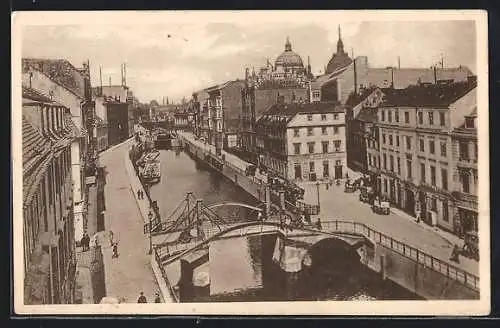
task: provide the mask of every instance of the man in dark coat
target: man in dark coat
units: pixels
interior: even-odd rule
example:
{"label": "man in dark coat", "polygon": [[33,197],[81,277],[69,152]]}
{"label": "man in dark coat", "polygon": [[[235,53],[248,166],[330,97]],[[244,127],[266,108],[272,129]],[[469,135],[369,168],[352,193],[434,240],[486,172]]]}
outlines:
{"label": "man in dark coat", "polygon": [[147,303],[147,301],[146,297],[145,297],[143,292],[141,290],[137,303]]}

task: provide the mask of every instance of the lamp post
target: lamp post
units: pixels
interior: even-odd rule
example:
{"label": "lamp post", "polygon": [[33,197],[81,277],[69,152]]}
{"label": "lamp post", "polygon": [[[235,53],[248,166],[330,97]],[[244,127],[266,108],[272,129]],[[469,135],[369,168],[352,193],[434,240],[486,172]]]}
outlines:
{"label": "lamp post", "polygon": [[153,215],[151,211],[150,210],[148,214],[149,226],[149,250],[148,254],[151,255],[152,253],[152,221]]}
{"label": "lamp post", "polygon": [[316,183],[317,191],[317,199],[318,211],[320,208],[320,192],[319,188],[320,184],[318,180]]}

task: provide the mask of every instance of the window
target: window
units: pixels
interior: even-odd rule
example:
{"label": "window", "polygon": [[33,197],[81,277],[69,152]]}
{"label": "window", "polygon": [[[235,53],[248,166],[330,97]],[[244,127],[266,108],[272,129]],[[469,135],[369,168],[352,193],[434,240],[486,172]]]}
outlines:
{"label": "window", "polygon": [[328,178],[329,176],[329,163],[326,159],[326,161],[323,161],[323,176],[324,178]]}
{"label": "window", "polygon": [[300,129],[294,129],[294,137],[299,137],[300,135]]}
{"label": "window", "polygon": [[311,161],[309,164],[309,168],[311,172],[314,172],[315,170],[315,163]]}
{"label": "window", "polygon": [[307,143],[308,145],[308,150],[309,154],[313,154],[314,152],[314,147],[315,143],[313,142],[309,142]]}
{"label": "window", "polygon": [[441,112],[439,114],[440,126],[445,126],[445,113]]}
{"label": "window", "polygon": [[442,183],[441,183],[443,191],[444,190],[448,190],[448,176],[447,169],[441,169],[441,177]]}
{"label": "window", "polygon": [[431,183],[434,186],[436,186],[436,170],[435,166],[430,165],[432,166],[430,166]]}
{"label": "window", "polygon": [[407,160],[407,177],[408,179],[412,179],[412,162],[411,160]]}
{"label": "window", "polygon": [[432,197],[431,200],[431,210],[435,212],[437,211],[437,201],[436,197]]}
{"label": "window", "polygon": [[435,152],[435,144],[434,140],[429,140],[429,152],[432,154],[436,153]]}
{"label": "window", "polygon": [[313,128],[308,128],[307,130],[307,134],[308,136],[312,136],[313,134]]}
{"label": "window", "polygon": [[418,123],[422,125],[423,123],[423,112],[418,112]]}
{"label": "window", "polygon": [[405,111],[405,116],[404,114],[405,118],[405,123],[408,124],[410,123],[409,114],[409,112],[407,111]]}
{"label": "window", "polygon": [[307,120],[310,121],[312,121],[313,117],[311,114],[308,114],[307,116]]}
{"label": "window", "polygon": [[410,136],[406,136],[406,146],[407,150],[411,150],[411,138]]}
{"label": "window", "polygon": [[386,192],[387,194],[388,188],[388,184],[386,179],[384,179],[384,192]]}
{"label": "window", "polygon": [[381,121],[385,121],[385,112],[383,109],[381,112]]}
{"label": "window", "polygon": [[446,142],[441,142],[440,145],[440,152],[441,156],[446,157],[447,155],[447,151]]}
{"label": "window", "polygon": [[388,122],[392,122],[392,113],[389,109],[387,114],[388,118]]}
{"label": "window", "polygon": [[339,152],[341,147],[341,141],[337,140],[335,140],[334,143],[334,147],[336,152]]}
{"label": "window", "polygon": [[299,143],[295,143],[293,144],[294,148],[294,153],[295,155],[299,155],[300,153],[301,144]]}
{"label": "window", "polygon": [[420,165],[420,179],[422,183],[425,183],[426,179],[426,172],[425,165],[426,164],[422,163]]}
{"label": "window", "polygon": [[465,128],[471,129],[475,128],[474,119],[473,117],[466,117],[465,120]]}
{"label": "window", "polygon": [[338,114],[334,114],[334,115],[333,119],[336,120],[338,120],[339,116]]}
{"label": "window", "polygon": [[447,200],[443,200],[442,202],[443,210],[443,220],[446,222],[450,221],[449,220],[449,215],[448,202]]}
{"label": "window", "polygon": [[424,141],[423,139],[419,139],[419,148],[420,152],[424,152],[425,150],[424,145]]}
{"label": "window", "polygon": [[476,161],[478,158],[478,147],[477,143],[474,143],[474,154]]}
{"label": "window", "polygon": [[464,142],[460,142],[459,145],[459,147],[460,159],[464,160],[468,160],[469,158],[469,154],[468,143]]}
{"label": "window", "polygon": [[386,169],[387,169],[387,158],[386,154],[383,154],[383,168]]}
{"label": "window", "polygon": [[326,114],[321,114],[321,120],[324,121],[325,121],[327,117],[326,118]]}
{"label": "window", "polygon": [[320,96],[320,92],[318,91],[313,91],[313,97],[315,98],[319,98]]}
{"label": "window", "polygon": [[368,163],[371,167],[372,165],[372,159],[371,154],[368,154]]}
{"label": "window", "polygon": [[400,145],[400,140],[399,135],[396,135],[396,146],[399,147]]}
{"label": "window", "polygon": [[394,159],[393,155],[391,155],[389,156],[390,162],[390,171],[393,172],[394,172]]}
{"label": "window", "polygon": [[382,143],[385,144],[386,144],[386,135],[384,134],[382,134]]}
{"label": "window", "polygon": [[465,193],[470,193],[470,180],[469,175],[467,172],[463,172],[461,173],[462,191]]}
{"label": "window", "polygon": [[434,123],[434,112],[428,112],[429,125],[433,125]]}
{"label": "window", "polygon": [[322,152],[324,153],[328,153],[328,146],[329,142],[327,141],[323,141],[322,144]]}
{"label": "window", "polygon": [[334,132],[334,134],[338,134],[339,132],[339,130],[338,126],[334,126],[333,130]]}
{"label": "window", "polygon": [[389,145],[393,145],[393,136],[391,135],[389,135]]}
{"label": "window", "polygon": [[322,131],[322,135],[326,135],[327,133],[327,128],[326,127],[322,127],[321,129]]}
{"label": "window", "polygon": [[396,109],[394,113],[395,115],[395,122],[398,123],[399,123],[399,111]]}
{"label": "window", "polygon": [[397,157],[397,166],[398,174],[401,174],[401,164],[400,157]]}

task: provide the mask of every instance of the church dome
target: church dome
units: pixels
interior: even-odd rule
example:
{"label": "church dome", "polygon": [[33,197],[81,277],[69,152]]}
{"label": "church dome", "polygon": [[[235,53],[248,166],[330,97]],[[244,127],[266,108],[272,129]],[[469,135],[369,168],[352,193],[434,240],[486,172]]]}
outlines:
{"label": "church dome", "polygon": [[288,38],[287,39],[285,46],[285,51],[277,57],[275,63],[275,67],[277,66],[292,67],[296,67],[298,66],[303,67],[303,62],[301,57],[296,53],[292,51],[291,44]]}

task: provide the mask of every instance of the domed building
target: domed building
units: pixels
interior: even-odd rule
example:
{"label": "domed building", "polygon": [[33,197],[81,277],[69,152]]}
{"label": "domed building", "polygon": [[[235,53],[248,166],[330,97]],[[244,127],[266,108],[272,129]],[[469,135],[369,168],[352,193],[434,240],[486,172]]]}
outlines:
{"label": "domed building", "polygon": [[305,87],[308,81],[312,78],[311,67],[308,58],[308,65],[305,67],[301,56],[292,50],[292,44],[287,36],[284,52],[278,55],[274,63],[274,67],[268,60],[266,66],[261,68],[258,74],[252,72],[251,76],[247,68],[246,79],[253,81],[257,88],[268,88],[291,87]]}

